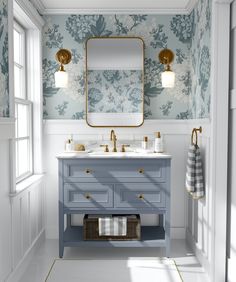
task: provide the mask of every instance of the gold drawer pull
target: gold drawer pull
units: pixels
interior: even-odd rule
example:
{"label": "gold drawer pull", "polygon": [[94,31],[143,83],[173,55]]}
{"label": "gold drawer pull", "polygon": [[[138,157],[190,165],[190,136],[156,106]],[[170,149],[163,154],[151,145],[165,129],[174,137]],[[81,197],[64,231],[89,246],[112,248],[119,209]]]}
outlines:
{"label": "gold drawer pull", "polygon": [[139,171],[140,174],[143,174],[144,173],[144,169],[142,168],[140,168]]}
{"label": "gold drawer pull", "polygon": [[85,194],[85,198],[87,199],[91,199],[91,198],[90,194]]}
{"label": "gold drawer pull", "polygon": [[141,200],[145,199],[144,198],[144,195],[142,194],[141,194],[137,197]]}
{"label": "gold drawer pull", "polygon": [[90,169],[86,169],[85,172],[88,174],[92,172]]}

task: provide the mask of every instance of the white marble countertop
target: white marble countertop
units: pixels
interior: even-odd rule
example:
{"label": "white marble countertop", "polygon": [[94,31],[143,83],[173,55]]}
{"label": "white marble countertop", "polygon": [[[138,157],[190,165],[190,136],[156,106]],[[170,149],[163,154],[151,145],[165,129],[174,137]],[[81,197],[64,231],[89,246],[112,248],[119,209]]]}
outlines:
{"label": "white marble countertop", "polygon": [[108,159],[106,158],[114,159],[126,159],[139,158],[148,159],[153,158],[166,159],[171,158],[171,155],[167,154],[167,153],[141,152],[102,152],[98,151],[86,152],[79,152],[72,151],[74,152],[63,152],[55,156],[59,159],[65,159],[84,158]]}

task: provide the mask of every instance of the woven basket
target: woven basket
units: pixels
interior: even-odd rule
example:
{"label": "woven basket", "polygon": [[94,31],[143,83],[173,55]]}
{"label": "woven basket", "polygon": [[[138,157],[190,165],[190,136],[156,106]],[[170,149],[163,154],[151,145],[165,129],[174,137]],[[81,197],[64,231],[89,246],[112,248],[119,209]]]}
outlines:
{"label": "woven basket", "polygon": [[[84,240],[140,240],[141,232],[140,215],[121,215],[123,216],[127,216],[127,232],[126,236],[99,236],[98,217],[91,217],[93,218],[88,217],[88,214],[85,214],[83,221],[83,234]],[[114,215],[112,216],[116,216],[118,215]]]}

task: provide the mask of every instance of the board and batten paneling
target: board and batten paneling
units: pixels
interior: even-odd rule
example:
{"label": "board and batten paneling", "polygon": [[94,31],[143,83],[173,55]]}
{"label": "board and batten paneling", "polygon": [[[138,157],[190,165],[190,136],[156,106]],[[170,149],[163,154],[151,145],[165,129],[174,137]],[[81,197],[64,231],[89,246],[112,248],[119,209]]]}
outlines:
{"label": "board and batten paneling", "polygon": [[16,268],[29,251],[44,230],[44,185],[43,180],[39,180],[39,181],[32,185],[28,188],[12,198],[12,233],[13,255],[13,268]]}
{"label": "board and batten paneling", "polygon": [[212,202],[212,188],[210,184],[210,145],[210,137],[209,126],[206,131],[199,135],[199,146],[201,150],[201,154],[203,165],[203,173],[206,193],[204,198],[197,200],[193,200],[189,194],[187,197],[187,207],[188,219],[186,229],[186,234],[187,240],[195,251],[198,257],[203,265],[209,274],[210,269],[211,257],[211,246],[212,224],[212,215],[211,210]]}
{"label": "board and batten paneling", "polygon": [[0,238],[0,281],[14,281],[15,273],[21,262],[23,262],[27,255],[34,245],[39,237],[43,235],[44,227],[44,188],[43,177],[36,183],[27,187],[24,191],[14,194],[10,194],[12,182],[12,173],[10,159],[11,161],[11,143],[14,137],[14,123],[12,119],[1,119],[0,124],[0,203],[1,210],[0,217],[0,223],[1,227]]}
{"label": "board and batten paneling", "polygon": [[[1,228],[0,237],[0,281],[4,281],[9,274],[10,274],[12,265],[11,264],[11,253],[12,249],[11,240],[11,208],[9,196],[10,186],[10,182],[9,169],[10,165],[9,160],[9,141],[6,139],[0,139],[0,206],[1,210],[0,215],[0,224]],[[1,124],[0,126],[0,132],[1,130]]]}
{"label": "board and batten paneling", "polygon": [[[143,126],[138,128],[119,128],[115,129],[118,140],[118,148],[122,144],[127,143],[136,145],[141,143],[143,136],[148,136],[151,143],[154,139],[154,132],[161,131],[164,137],[165,150],[172,155],[171,186],[172,199],[171,204],[171,234],[172,238],[185,238],[185,233],[189,221],[196,223],[198,216],[195,214],[193,218],[188,218],[189,209],[188,208],[187,194],[185,190],[185,181],[186,163],[188,147],[190,141],[192,128],[202,126],[203,128],[203,133],[200,139],[201,148],[204,155],[204,160],[209,158],[209,132],[210,124],[208,120],[180,121],[170,120],[166,121],[160,120],[150,120],[145,122]],[[110,128],[92,128],[86,125],[86,122],[82,120],[48,120],[44,122],[44,140],[45,144],[44,149],[45,162],[44,170],[47,172],[46,177],[46,185],[45,189],[46,197],[46,238],[58,238],[58,165],[56,155],[64,150],[65,141],[73,134],[74,139],[86,143],[88,142],[96,144],[109,144]],[[208,250],[208,239],[206,234],[207,230],[204,225],[202,231],[198,230],[203,234],[196,234],[196,242],[202,238],[204,248]],[[142,225],[149,225],[156,224],[156,217],[145,216],[142,219]],[[208,201],[206,200],[204,212],[201,213],[207,222],[210,218],[205,214],[208,207]],[[77,224],[82,224],[81,218],[76,221]],[[209,174],[209,170],[205,169],[205,174]],[[191,230],[190,234],[194,234]]]}

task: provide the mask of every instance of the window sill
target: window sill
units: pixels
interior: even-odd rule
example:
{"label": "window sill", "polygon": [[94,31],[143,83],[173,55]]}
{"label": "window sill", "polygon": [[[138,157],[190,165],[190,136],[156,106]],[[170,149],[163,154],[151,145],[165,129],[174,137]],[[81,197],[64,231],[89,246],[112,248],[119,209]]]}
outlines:
{"label": "window sill", "polygon": [[29,177],[17,184],[16,185],[16,191],[14,193],[10,193],[9,197],[14,197],[21,193],[25,190],[29,188],[31,186],[37,183],[43,179],[44,175],[45,174],[35,174]]}

